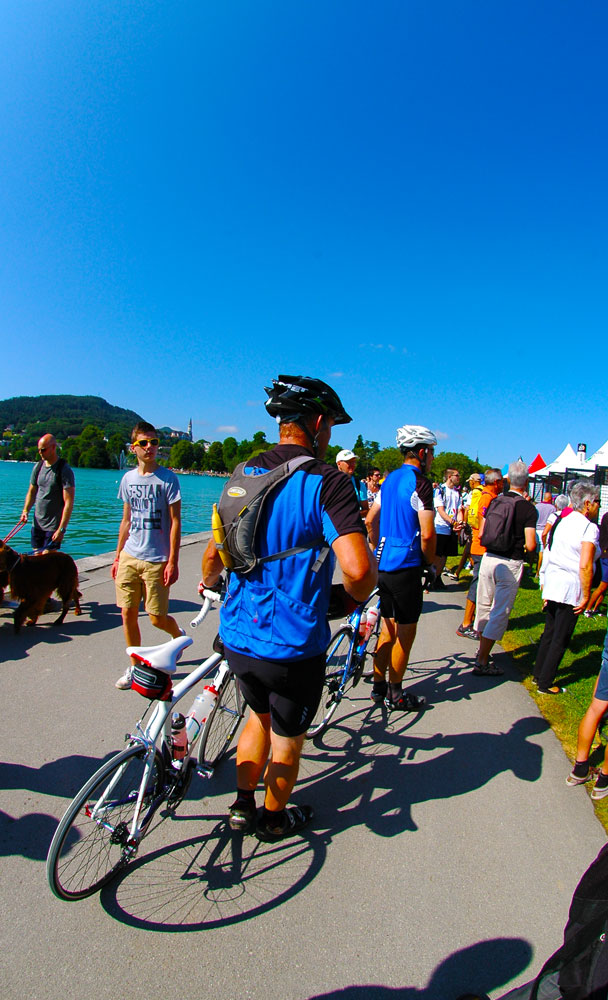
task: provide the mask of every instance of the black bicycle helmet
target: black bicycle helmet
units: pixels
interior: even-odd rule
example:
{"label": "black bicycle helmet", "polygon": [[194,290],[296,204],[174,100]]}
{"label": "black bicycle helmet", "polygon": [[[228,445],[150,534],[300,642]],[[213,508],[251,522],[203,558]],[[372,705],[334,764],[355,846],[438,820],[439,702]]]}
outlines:
{"label": "black bicycle helmet", "polygon": [[346,412],[336,392],[324,382],[318,379],[302,376],[279,375],[277,379],[273,379],[272,387],[264,387],[269,399],[264,403],[268,413],[277,419],[279,423],[290,422],[298,422],[310,414],[325,414],[333,418],[335,424],[345,424],[351,422],[352,418]]}

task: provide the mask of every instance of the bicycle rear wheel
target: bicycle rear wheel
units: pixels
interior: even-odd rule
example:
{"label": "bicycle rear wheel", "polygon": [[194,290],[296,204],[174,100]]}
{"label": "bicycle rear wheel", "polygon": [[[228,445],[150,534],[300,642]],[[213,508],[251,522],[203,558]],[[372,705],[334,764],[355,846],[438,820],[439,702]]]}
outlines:
{"label": "bicycle rear wheel", "polygon": [[[156,749],[146,778],[147,752],[140,744],[125,749],[103,765],[83,787],[70,804],[59,824],[49,849],[46,868],[49,885],[55,895],[64,900],[81,899],[97,891],[135,856],[138,846],[157,807],[164,788],[164,762]],[[139,838],[136,844],[129,841],[129,836],[139,791],[146,777],[139,823]]]}
{"label": "bicycle rear wheel", "polygon": [[[306,733],[307,738],[311,739],[325,732],[338,705],[347,689],[353,684],[353,673],[351,669],[353,650],[351,643],[353,632],[351,625],[343,624],[334,634],[331,639],[326,652],[326,665],[323,689],[320,703],[311,724]],[[345,669],[348,665],[345,681]]]}
{"label": "bicycle rear wheel", "polygon": [[199,741],[198,756],[198,766],[205,770],[211,770],[216,767],[227,751],[243,717],[245,705],[235,676],[231,672],[222,686],[215,703],[206,721]]}

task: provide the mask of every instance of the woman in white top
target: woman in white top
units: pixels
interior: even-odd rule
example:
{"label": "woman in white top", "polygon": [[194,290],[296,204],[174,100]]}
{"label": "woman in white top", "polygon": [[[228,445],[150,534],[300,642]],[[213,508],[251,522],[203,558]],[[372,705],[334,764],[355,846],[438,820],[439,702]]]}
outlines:
{"label": "woman in white top", "polygon": [[599,535],[597,520],[599,509],[599,488],[587,480],[578,480],[570,489],[571,513],[558,518],[548,542],[550,557],[546,564],[543,587],[543,605],[546,615],[546,625],[539,645],[533,677],[541,694],[560,694],[563,688],[553,684],[560,663],[575,628],[578,615],[584,610],[589,600],[595,560],[598,554],[597,544]]}

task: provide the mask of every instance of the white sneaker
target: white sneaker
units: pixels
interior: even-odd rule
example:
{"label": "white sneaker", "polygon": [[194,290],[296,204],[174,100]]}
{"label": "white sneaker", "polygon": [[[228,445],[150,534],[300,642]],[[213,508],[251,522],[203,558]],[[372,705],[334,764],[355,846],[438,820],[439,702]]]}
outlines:
{"label": "white sneaker", "polygon": [[129,666],[125,672],[115,683],[115,687],[120,690],[127,690],[131,689],[132,671],[132,666]]}

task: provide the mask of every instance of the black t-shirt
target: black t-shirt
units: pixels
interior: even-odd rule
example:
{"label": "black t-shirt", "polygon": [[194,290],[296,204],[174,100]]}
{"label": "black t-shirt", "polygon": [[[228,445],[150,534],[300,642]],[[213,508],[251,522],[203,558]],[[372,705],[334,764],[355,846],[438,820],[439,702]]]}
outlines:
{"label": "black t-shirt", "polygon": [[513,525],[514,529],[515,542],[511,549],[507,552],[501,553],[504,557],[523,561],[525,553],[525,528],[531,528],[535,529],[538,518],[538,513],[535,506],[515,491],[510,490],[507,495],[518,498],[515,506],[514,521]]}

